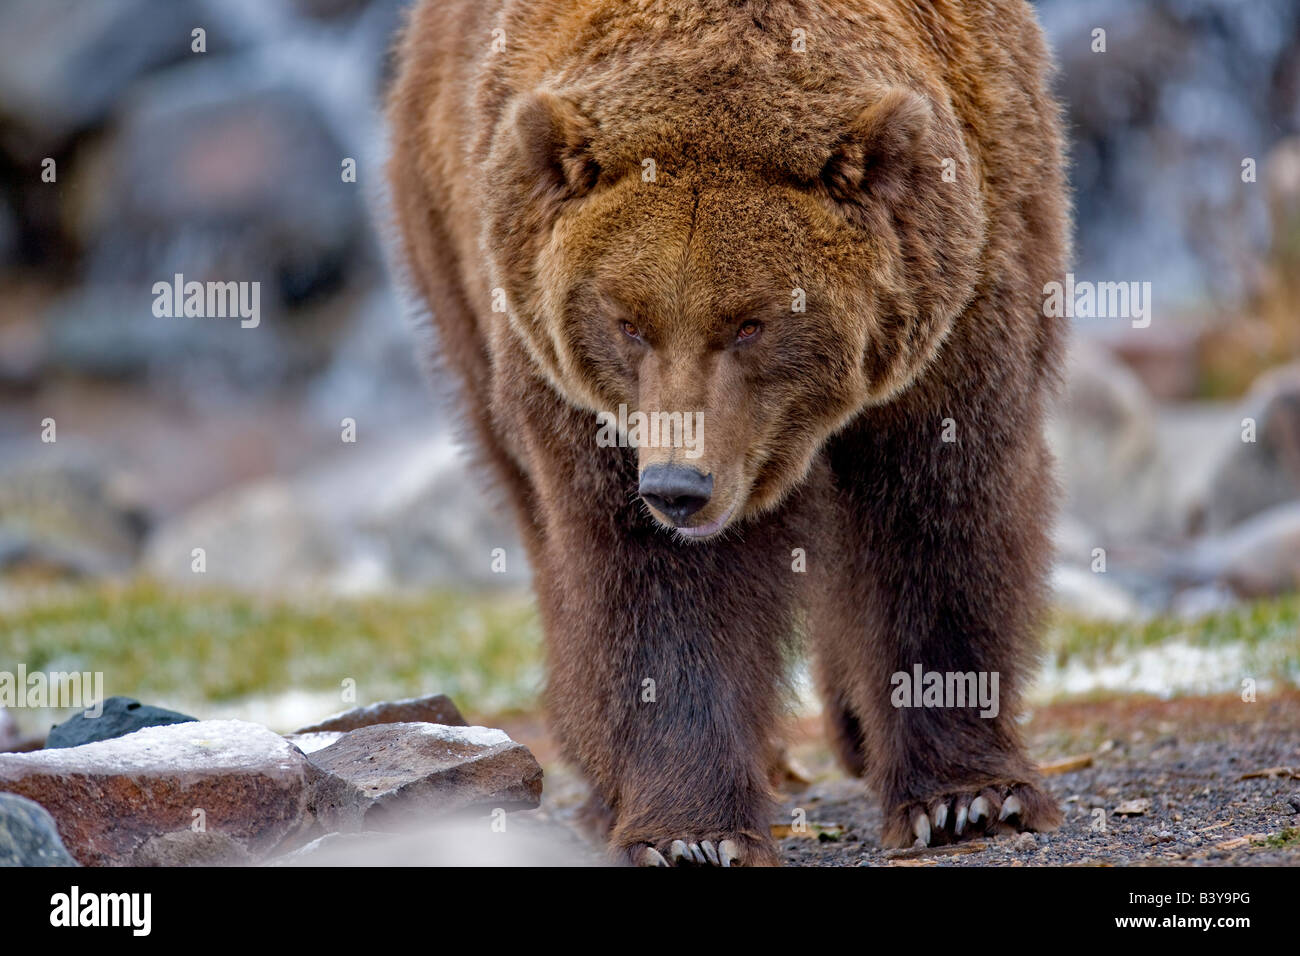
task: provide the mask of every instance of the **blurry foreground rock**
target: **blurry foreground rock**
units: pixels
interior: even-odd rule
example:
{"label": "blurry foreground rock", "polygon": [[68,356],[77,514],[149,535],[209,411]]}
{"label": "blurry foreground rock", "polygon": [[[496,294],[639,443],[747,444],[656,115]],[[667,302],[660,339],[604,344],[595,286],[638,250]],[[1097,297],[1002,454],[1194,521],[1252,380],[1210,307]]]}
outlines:
{"label": "blurry foreground rock", "polygon": [[320,776],[298,749],[264,727],[237,721],[206,721],[147,728],[127,736],[76,747],[0,757],[0,789],[33,799],[51,813],[70,852],[85,865],[170,865],[246,863],[258,859],[310,827],[312,787]]}
{"label": "blurry foreground rock", "polygon": [[53,728],[48,735],[45,745],[46,749],[65,748],[121,737],[145,728],[197,721],[194,717],[161,708],[145,705],[131,698],[116,696],[104,700],[100,714],[95,715],[88,711],[76,715]]}
{"label": "blurry foreground rock", "polygon": [[[543,772],[531,753],[500,730],[411,721],[370,723],[350,731],[316,731],[284,738],[259,725],[236,720],[192,721],[142,729],[113,739],[23,754],[0,754],[0,791],[34,801],[54,818],[60,839],[75,859],[85,865],[248,865],[294,850],[333,831],[405,831],[442,818],[469,818],[468,829],[499,833],[504,812],[538,806]],[[464,723],[453,703],[436,696],[364,707],[334,719],[340,724],[421,713],[439,713]],[[21,818],[29,829],[40,821],[29,814]],[[0,855],[5,823],[0,819]]]}
{"label": "blurry foreground rock", "polygon": [[473,808],[489,813],[538,807],[542,788],[542,769],[528,749],[510,739],[503,731],[479,727],[454,727],[423,723],[394,723],[366,727],[341,735],[336,742],[309,755],[310,762],[336,779],[321,782],[317,812],[326,830],[406,830],[427,820],[432,806],[440,813],[453,813]]}
{"label": "blurry foreground rock", "polygon": [[25,866],[77,866],[76,861],[69,855],[60,838],[53,817],[38,804],[31,800],[12,794],[0,793],[0,867]]}

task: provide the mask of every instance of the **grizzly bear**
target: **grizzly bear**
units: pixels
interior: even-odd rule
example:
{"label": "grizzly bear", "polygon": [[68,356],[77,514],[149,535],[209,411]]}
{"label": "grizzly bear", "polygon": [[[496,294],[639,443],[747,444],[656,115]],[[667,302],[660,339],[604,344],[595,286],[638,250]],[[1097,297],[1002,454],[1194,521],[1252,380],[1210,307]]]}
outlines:
{"label": "grizzly bear", "polygon": [[[400,44],[390,106],[390,186],[409,282],[432,316],[442,358],[460,381],[472,446],[511,504],[530,563],[547,643],[547,708],[556,739],[592,787],[588,812],[619,860],[645,865],[774,865],[771,782],[794,653],[808,645],[833,744],[846,770],[866,777],[884,805],[886,845],[941,844],[993,831],[1053,829],[1061,816],[1026,754],[1016,723],[1044,605],[1055,482],[1042,428],[1067,329],[1042,309],[1043,286],[1064,276],[1070,232],[1058,107],[1049,92],[1050,57],[1026,0],[425,0],[414,8]],[[995,704],[975,700],[976,681],[997,691]]]}

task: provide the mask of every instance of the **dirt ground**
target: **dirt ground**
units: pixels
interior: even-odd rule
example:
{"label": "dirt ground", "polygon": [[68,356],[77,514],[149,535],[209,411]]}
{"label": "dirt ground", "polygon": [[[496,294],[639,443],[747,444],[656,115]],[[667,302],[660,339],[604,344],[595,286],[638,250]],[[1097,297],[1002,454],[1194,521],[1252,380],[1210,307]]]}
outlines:
{"label": "dirt ground", "polygon": [[[985,837],[948,847],[885,851],[879,843],[880,807],[859,781],[845,778],[835,766],[814,718],[799,721],[792,735],[790,758],[805,769],[809,784],[785,783],[781,810],[772,823],[788,866],[1155,865],[1300,865],[1300,690],[1263,695],[1249,704],[1234,696],[1177,699],[1128,698],[1038,708],[1023,729],[1032,753],[1044,767],[1047,785],[1065,809],[1065,822],[1056,833]],[[511,735],[533,748],[547,773],[539,821],[572,830],[573,813],[583,797],[583,786],[560,762],[539,718],[528,716],[500,722]]]}

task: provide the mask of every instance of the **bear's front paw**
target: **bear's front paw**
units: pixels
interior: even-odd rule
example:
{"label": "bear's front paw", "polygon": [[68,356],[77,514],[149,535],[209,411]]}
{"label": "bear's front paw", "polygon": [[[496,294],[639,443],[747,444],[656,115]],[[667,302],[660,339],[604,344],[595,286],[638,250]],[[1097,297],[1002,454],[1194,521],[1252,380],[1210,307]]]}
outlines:
{"label": "bear's front paw", "polygon": [[924,801],[911,801],[898,805],[885,822],[883,843],[889,847],[936,846],[994,833],[1025,831],[1045,832],[1056,829],[1062,821],[1062,815],[1055,799],[1035,785],[1021,782],[986,786],[949,792]]}
{"label": "bear's front paw", "polygon": [[653,867],[690,867],[777,866],[780,860],[773,842],[737,834],[716,833],[704,839],[688,835],[655,843],[638,842],[622,848],[622,856],[634,866]]}

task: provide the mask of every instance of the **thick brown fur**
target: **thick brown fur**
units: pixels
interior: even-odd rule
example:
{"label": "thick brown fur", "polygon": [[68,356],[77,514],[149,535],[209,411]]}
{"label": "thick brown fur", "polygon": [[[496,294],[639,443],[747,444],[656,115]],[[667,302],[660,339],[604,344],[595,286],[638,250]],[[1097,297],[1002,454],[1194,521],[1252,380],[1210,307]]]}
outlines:
{"label": "thick brown fur", "polygon": [[[592,812],[623,859],[669,858],[673,842],[731,841],[745,864],[775,863],[768,772],[781,715],[790,636],[802,611],[836,749],[849,772],[865,774],[884,804],[886,843],[911,843],[923,812],[935,821],[931,840],[958,839],[954,821],[982,794],[992,811],[959,836],[994,826],[1051,829],[1061,818],[1026,756],[1015,725],[1043,602],[1054,485],[1041,419],[1063,352],[1063,321],[1043,317],[1043,285],[1062,276],[1070,250],[1059,112],[1047,89],[1051,61],[1024,0],[636,0],[426,0],[415,8],[399,49],[399,73],[390,101],[392,195],[411,280],[435,319],[444,359],[459,376],[476,449],[512,503],[531,563],[548,642],[548,706],[557,739],[593,786]],[[599,447],[595,412],[631,409],[705,413],[702,457],[684,462],[713,477],[712,498],[682,532],[636,497],[639,473],[652,463],[683,463],[681,448]],[[976,708],[894,707],[890,676],[918,665],[936,672],[998,672],[1001,692],[997,718],[980,718]],[[1002,823],[997,809],[1013,795],[1021,808]],[[794,289],[806,296],[806,311],[792,311]]]}

